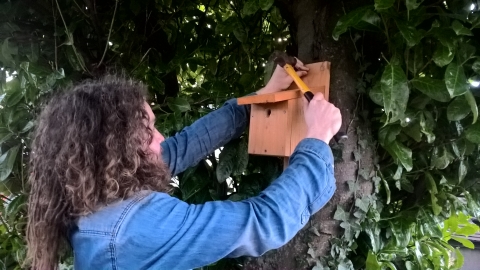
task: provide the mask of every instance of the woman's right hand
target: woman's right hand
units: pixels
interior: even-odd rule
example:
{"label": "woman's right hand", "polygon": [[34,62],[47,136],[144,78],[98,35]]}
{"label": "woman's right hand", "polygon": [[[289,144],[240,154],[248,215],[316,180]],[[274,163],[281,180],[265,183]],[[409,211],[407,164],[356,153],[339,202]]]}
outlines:
{"label": "woman's right hand", "polygon": [[323,94],[317,93],[314,97],[309,104],[304,98],[305,108],[305,118],[307,126],[307,138],[315,138],[323,141],[328,144],[333,137],[339,130],[342,123],[342,119],[341,115],[340,110],[331,103],[325,100]]}

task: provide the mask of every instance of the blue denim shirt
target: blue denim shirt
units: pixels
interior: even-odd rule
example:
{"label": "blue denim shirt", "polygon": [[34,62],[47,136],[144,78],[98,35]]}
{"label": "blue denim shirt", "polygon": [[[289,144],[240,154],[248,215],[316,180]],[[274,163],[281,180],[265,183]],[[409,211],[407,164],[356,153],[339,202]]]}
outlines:
{"label": "blue denim shirt", "polygon": [[[312,139],[304,139],[299,144],[291,157],[289,166],[282,175],[258,196],[237,202],[229,201],[216,201],[198,205],[188,204],[165,193],[149,191],[142,191],[130,198],[107,206],[94,213],[79,219],[75,224],[70,236],[75,258],[75,269],[192,269],[213,263],[224,257],[259,256],[269,250],[278,248],[287,243],[306,224],[310,217],[328,202],[335,192],[335,181],[333,171],[333,158],[329,146],[320,140]],[[248,122],[248,107],[237,105],[236,100],[232,99],[221,108],[205,116],[173,137],[166,139],[162,144],[162,156],[174,175],[194,165],[207,155],[233,138],[240,136]]]}

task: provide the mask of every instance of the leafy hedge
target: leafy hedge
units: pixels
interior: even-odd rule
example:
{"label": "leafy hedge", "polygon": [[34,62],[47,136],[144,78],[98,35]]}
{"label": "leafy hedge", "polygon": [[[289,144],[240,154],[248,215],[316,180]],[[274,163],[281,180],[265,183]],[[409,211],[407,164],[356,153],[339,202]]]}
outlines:
{"label": "leafy hedge", "polygon": [[[319,261],[316,269],[323,269],[328,266],[341,269],[365,267],[369,269],[459,269],[463,263],[463,257],[458,248],[452,247],[453,240],[468,248],[475,247],[472,242],[464,238],[479,231],[478,226],[471,223],[466,215],[479,217],[480,126],[477,101],[480,94],[478,87],[480,59],[477,52],[480,22],[480,15],[475,11],[479,8],[470,1],[455,1],[377,0],[372,4],[349,12],[339,20],[333,32],[334,39],[351,30],[350,35],[357,48],[356,58],[361,67],[358,91],[361,99],[368,98],[375,104],[370,111],[373,117],[371,121],[377,133],[377,140],[373,142],[360,138],[359,146],[376,148],[375,170],[371,172],[359,172],[363,177],[375,183],[375,194],[356,199],[355,206],[348,210],[338,207],[334,218],[340,221],[345,234],[333,243],[331,258]],[[353,181],[350,186],[354,193],[358,185]],[[375,49],[369,48],[375,42]],[[363,54],[364,48],[370,54]]]}

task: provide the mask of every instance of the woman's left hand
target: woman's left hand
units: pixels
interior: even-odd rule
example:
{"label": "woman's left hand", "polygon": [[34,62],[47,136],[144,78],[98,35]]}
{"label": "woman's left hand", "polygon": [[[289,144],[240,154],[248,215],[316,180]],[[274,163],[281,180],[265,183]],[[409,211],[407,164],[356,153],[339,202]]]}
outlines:
{"label": "woman's left hand", "polygon": [[[265,87],[257,91],[257,94],[265,94],[278,92],[288,88],[293,82],[293,78],[281,67],[277,65],[269,81]],[[305,76],[308,72],[309,68],[304,65],[301,61],[296,58],[296,63],[295,67],[297,70],[297,74],[301,77]]]}

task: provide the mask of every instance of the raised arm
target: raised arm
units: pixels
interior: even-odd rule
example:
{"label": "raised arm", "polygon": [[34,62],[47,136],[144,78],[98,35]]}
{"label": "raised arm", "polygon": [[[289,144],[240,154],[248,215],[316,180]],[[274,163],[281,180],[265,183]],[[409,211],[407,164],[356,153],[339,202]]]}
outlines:
{"label": "raised arm", "polygon": [[161,145],[162,158],[170,168],[172,175],[175,175],[194,165],[218,148],[229,142],[231,140],[239,137],[244,131],[248,123],[250,106],[243,106],[237,105],[236,99],[231,99],[224,104],[221,108],[208,114],[182,130],[181,132],[172,137],[166,139]]}
{"label": "raised arm", "polygon": [[224,201],[209,202],[201,205],[191,205],[163,193],[153,193],[143,199],[125,220],[123,227],[134,229],[129,231],[119,229],[125,233],[117,238],[134,246],[145,246],[147,249],[135,250],[128,249],[129,254],[118,254],[118,258],[127,260],[138,259],[138,263],[149,262],[148,268],[189,269],[210,264],[224,257],[259,256],[269,250],[277,248],[288,242],[307,222],[311,216],[327,203],[334,194],[335,184],[332,153],[327,144],[340,127],[341,119],[339,110],[324,100],[322,94],[317,94],[306,108],[307,138],[300,142],[290,159],[291,164],[275,182],[257,196],[240,202]]}
{"label": "raised arm", "polygon": [[[168,138],[161,144],[162,152],[162,158],[169,167],[173,176],[190,167],[196,165],[199,161],[215,150],[229,142],[231,140],[239,137],[243,132],[248,124],[250,112],[250,106],[239,106],[234,98],[225,103],[221,108],[201,118],[189,127],[187,127],[173,137]],[[292,82],[292,78],[281,68],[278,65],[270,80],[265,87],[256,92],[256,94],[265,94],[280,91],[287,88]],[[302,76],[306,75],[308,68],[305,67],[302,62],[297,61],[298,74]]]}
{"label": "raised arm", "polygon": [[310,217],[330,200],[335,190],[335,181],[333,173],[332,154],[327,144],[317,139],[304,139],[298,146],[291,158],[291,164],[278,179],[258,196],[240,202],[224,201],[209,202],[201,205],[191,205],[162,193],[153,193],[144,199],[125,222],[124,226],[134,230],[117,238],[134,245],[146,246],[146,249],[133,250],[129,249],[129,254],[118,254],[119,261],[123,258],[130,260],[138,258],[140,264],[147,261],[152,263],[148,267],[160,269],[190,269],[210,264],[224,257],[259,256],[269,250],[278,248],[286,243],[306,224]]}

